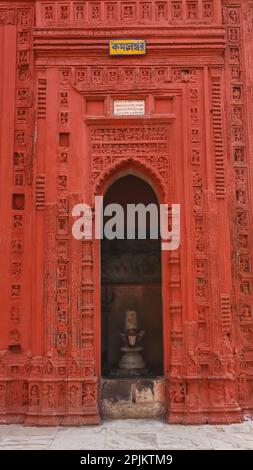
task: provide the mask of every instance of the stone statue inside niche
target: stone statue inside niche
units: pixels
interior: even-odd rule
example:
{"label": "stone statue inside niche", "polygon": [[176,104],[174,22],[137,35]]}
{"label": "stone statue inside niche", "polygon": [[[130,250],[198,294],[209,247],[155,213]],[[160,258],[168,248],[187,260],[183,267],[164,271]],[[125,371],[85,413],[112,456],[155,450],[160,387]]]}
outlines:
{"label": "stone statue inside niche", "polygon": [[122,354],[118,367],[118,374],[128,376],[138,376],[147,373],[146,366],[142,356],[143,346],[140,345],[144,336],[145,332],[138,327],[138,318],[136,310],[127,310],[125,314],[125,324],[124,331],[120,333],[123,344],[120,349]]}

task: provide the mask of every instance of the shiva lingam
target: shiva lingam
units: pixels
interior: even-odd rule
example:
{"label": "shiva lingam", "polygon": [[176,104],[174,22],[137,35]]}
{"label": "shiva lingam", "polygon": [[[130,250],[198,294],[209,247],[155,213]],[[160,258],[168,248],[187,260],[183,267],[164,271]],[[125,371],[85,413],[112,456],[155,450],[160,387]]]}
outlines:
{"label": "shiva lingam", "polygon": [[138,328],[138,323],[137,312],[133,310],[127,310],[125,318],[125,328],[123,332],[121,332],[121,338],[124,345],[120,349],[122,353],[121,360],[120,358],[118,373],[125,375],[140,375],[147,372],[144,361],[141,354],[143,348],[140,344],[142,341],[145,331]]}

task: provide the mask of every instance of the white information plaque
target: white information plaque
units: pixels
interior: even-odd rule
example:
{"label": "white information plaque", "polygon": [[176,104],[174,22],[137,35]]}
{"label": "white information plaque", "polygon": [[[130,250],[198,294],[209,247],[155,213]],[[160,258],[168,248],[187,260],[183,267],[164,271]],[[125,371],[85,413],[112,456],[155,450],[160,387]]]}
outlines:
{"label": "white information plaque", "polygon": [[114,100],[114,115],[123,116],[127,116],[132,115],[136,116],[136,115],[140,116],[145,114],[145,100]]}

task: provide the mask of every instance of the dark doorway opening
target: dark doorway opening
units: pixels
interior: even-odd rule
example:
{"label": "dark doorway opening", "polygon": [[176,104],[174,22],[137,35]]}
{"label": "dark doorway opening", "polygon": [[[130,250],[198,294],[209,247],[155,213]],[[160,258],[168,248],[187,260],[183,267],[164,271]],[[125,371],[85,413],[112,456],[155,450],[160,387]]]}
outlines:
{"label": "dark doorway opening", "polygon": [[113,203],[119,204],[124,208],[125,220],[125,238],[109,240],[104,238],[101,242],[101,352],[102,374],[106,378],[122,377],[122,371],[119,365],[122,357],[122,346],[126,329],[126,312],[136,312],[138,329],[144,332],[141,341],[141,353],[145,366],[136,373],[136,369],[123,374],[124,377],[143,376],[152,377],[163,375],[163,331],[162,308],[161,267],[161,244],[160,239],[151,239],[150,232],[150,218],[146,216],[148,239],[140,239],[136,238],[132,240],[126,239],[126,225],[127,204],[156,204],[158,209],[158,201],[156,195],[150,185],[140,178],[132,175],[128,175],[120,178],[110,186],[104,197],[104,207]]}

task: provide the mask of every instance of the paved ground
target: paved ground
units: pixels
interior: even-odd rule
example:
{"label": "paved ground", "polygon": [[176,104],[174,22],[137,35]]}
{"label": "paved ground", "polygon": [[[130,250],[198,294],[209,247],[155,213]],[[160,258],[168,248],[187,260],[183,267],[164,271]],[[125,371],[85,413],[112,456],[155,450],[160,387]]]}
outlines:
{"label": "paved ground", "polygon": [[19,425],[0,425],[0,450],[7,449],[58,449],[105,450],[119,449],[124,450],[139,450],[143,449],[162,450],[189,449],[253,449],[253,421],[241,424],[227,425],[212,425],[192,426],[168,425],[162,421],[146,420],[117,420],[105,422],[98,426],[74,428],[66,428],[62,427],[49,428],[23,427]]}

